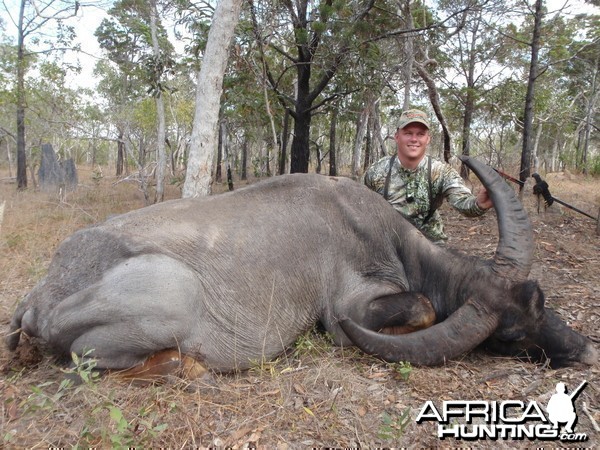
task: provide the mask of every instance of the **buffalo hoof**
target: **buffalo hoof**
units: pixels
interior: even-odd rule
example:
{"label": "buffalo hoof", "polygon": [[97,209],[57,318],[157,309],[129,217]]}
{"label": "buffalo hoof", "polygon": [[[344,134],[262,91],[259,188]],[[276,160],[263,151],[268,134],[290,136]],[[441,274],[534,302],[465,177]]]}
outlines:
{"label": "buffalo hoof", "polygon": [[187,380],[197,380],[208,375],[208,370],[204,365],[194,358],[181,354],[178,350],[170,349],[158,352],[149,357],[143,364],[125,370],[115,371],[111,371],[111,374],[120,379],[130,381],[137,385],[159,384],[163,383],[171,377],[175,377]]}

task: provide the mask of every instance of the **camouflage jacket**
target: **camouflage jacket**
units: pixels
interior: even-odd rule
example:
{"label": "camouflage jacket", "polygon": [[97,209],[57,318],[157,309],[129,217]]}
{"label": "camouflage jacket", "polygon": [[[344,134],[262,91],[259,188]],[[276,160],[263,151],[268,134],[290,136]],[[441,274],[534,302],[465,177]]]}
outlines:
{"label": "camouflage jacket", "polygon": [[[482,215],[485,211],[478,207],[476,203],[476,198],[466,186],[457,171],[450,166],[427,155],[423,159],[415,170],[406,169],[400,165],[398,158],[395,154],[391,157],[384,157],[369,167],[363,178],[364,184],[371,189],[383,195],[390,164],[393,164],[387,195],[388,202],[433,241],[447,240],[443,227],[443,223],[437,210],[441,205],[445,196],[452,206],[466,216],[473,217]],[[429,170],[428,166],[431,157],[431,189],[432,205],[430,205],[430,199],[428,175]],[[430,213],[430,209],[434,209],[432,215],[426,220]]]}

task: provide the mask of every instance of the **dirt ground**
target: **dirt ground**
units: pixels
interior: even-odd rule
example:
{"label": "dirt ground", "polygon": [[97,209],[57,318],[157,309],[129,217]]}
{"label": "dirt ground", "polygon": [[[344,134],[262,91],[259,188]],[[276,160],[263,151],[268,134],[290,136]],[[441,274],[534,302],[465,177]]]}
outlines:
{"label": "dirt ground", "polygon": [[[109,377],[95,379],[89,370],[80,366],[81,385],[66,381],[64,367],[49,357],[27,349],[15,356],[0,345],[0,448],[96,447],[229,448],[269,448],[286,449],[324,447],[408,447],[539,448],[598,447],[600,434],[599,365],[554,369],[475,351],[436,369],[399,364],[388,364],[353,349],[334,348],[324,336],[312,331],[299,338],[295,347],[277,360],[238,374],[216,375],[195,383],[173,378],[159,386],[128,385]],[[0,335],[5,336],[14,306],[44,274],[56,245],[74,231],[117,213],[142,206],[142,197],[135,185],[108,179],[94,181],[90,170],[80,169],[80,188],[59,198],[36,191],[17,193],[14,185],[0,170],[0,205],[5,201],[3,220],[0,212]],[[529,212],[536,236],[535,260],[530,278],[537,279],[545,292],[547,304],[573,327],[597,343],[600,339],[600,237],[596,233],[596,222],[557,204],[539,214],[529,185],[523,200]],[[466,441],[437,437],[437,424],[414,422],[427,400],[440,407],[444,400],[535,401],[544,408],[559,381],[572,390],[586,379],[588,384],[574,403],[579,419],[574,431],[587,434],[588,441],[574,443],[543,440]],[[492,257],[496,246],[497,232],[493,213],[478,219],[466,219],[444,206],[443,213],[450,238],[448,245],[483,257]],[[554,196],[597,217],[600,202],[600,180],[562,173],[545,176]],[[171,186],[170,197],[177,197],[177,189]]]}

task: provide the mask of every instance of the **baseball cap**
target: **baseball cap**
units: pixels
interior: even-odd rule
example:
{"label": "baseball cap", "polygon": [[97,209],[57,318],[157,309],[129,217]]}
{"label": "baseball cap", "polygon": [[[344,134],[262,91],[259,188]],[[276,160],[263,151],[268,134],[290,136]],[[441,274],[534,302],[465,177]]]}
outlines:
{"label": "baseball cap", "polygon": [[401,129],[408,125],[408,124],[417,122],[425,125],[429,130],[430,126],[427,114],[420,110],[414,109],[410,109],[412,110],[407,110],[402,113],[399,120],[398,127]]}

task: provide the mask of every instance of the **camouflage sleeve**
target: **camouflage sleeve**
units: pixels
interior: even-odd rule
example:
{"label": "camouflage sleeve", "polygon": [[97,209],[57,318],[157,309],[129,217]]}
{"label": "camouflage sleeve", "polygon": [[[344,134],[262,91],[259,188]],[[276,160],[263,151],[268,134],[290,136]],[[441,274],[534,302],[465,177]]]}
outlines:
{"label": "camouflage sleeve", "polygon": [[381,194],[383,194],[385,186],[385,181],[387,173],[389,166],[389,157],[384,157],[370,166],[364,174],[362,180],[365,185],[372,190]]}
{"label": "camouflage sleeve", "polygon": [[372,190],[376,190],[374,186],[374,173],[373,166],[370,166],[365,172],[363,176],[363,180],[362,180],[365,185]]}
{"label": "camouflage sleeve", "polygon": [[457,171],[448,165],[445,165],[443,177],[443,190],[444,194],[451,206],[466,216],[471,217],[475,217],[483,215],[486,212],[478,206],[476,202],[476,197],[465,184],[464,181]]}

